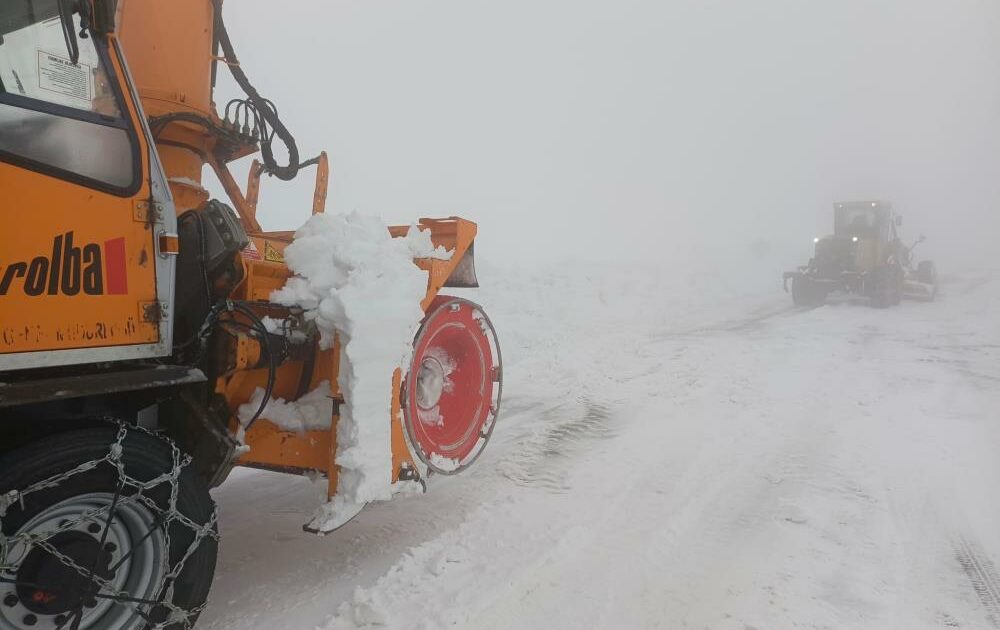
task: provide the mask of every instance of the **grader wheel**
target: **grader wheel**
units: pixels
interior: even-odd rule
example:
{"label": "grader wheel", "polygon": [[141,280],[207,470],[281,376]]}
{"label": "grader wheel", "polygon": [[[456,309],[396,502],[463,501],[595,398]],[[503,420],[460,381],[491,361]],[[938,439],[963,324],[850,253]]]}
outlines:
{"label": "grader wheel", "polygon": [[827,297],[827,288],[806,276],[798,276],[793,278],[792,287],[792,292],[793,302],[795,306],[804,307],[816,307],[824,304]]}

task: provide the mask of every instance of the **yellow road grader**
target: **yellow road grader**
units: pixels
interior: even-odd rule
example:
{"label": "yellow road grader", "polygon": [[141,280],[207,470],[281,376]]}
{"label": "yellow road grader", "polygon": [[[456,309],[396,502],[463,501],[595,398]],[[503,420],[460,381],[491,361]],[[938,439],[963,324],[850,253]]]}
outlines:
{"label": "yellow road grader", "polygon": [[899,304],[903,297],[932,301],[937,293],[937,272],[933,261],[922,261],[913,266],[913,249],[925,239],[922,235],[912,246],[905,245],[898,234],[903,218],[894,212],[891,203],[883,201],[837,202],[834,208],[834,234],[814,239],[815,252],[808,264],[784,274],[784,289],[791,292],[794,305],[810,307],[822,305],[831,293],[838,292],[866,296],[873,307],[884,308]]}

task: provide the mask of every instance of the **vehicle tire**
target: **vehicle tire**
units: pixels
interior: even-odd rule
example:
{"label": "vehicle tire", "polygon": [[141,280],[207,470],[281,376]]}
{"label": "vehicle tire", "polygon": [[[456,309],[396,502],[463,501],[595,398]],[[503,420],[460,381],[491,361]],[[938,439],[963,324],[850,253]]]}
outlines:
{"label": "vehicle tire", "polygon": [[917,271],[917,278],[919,282],[936,286],[938,281],[938,277],[936,267],[933,261],[922,261],[918,264]]}
{"label": "vehicle tire", "polygon": [[900,271],[892,267],[884,267],[871,271],[866,282],[866,292],[870,297],[870,305],[875,308],[886,308],[900,304],[902,299],[903,276]]}
{"label": "vehicle tire", "polygon": [[901,269],[895,269],[890,275],[890,287],[891,305],[894,306],[901,304],[903,296],[903,290],[905,282],[905,272]]}
{"label": "vehicle tire", "polygon": [[142,431],[113,426],[58,434],[5,455],[0,461],[0,537],[11,552],[0,568],[0,628],[7,630],[72,627],[79,615],[79,630],[139,630],[153,627],[174,629],[191,628],[206,601],[214,573],[217,553],[216,511],[206,484],[187,463],[187,458],[171,443]]}
{"label": "vehicle tire", "polygon": [[827,296],[827,292],[825,287],[804,276],[795,276],[792,280],[792,296],[794,305],[801,307],[816,307],[824,304]]}

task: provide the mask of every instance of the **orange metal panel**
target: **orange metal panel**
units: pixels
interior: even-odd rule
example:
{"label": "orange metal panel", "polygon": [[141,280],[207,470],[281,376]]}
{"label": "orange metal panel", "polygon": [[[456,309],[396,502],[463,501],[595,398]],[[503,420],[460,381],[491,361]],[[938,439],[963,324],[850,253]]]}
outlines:
{"label": "orange metal panel", "polygon": [[391,408],[391,444],[393,459],[392,481],[397,483],[399,473],[405,465],[412,468],[414,463],[404,431],[401,406],[402,386],[402,371],[397,369],[394,374],[393,383],[393,392]]}
{"label": "orange metal panel", "polygon": [[118,19],[118,31],[147,114],[151,116],[179,110],[206,115],[212,113],[211,80],[212,40],[214,13],[211,0],[171,0],[167,2],[150,1],[121,3]]}
{"label": "orange metal panel", "polygon": [[[335,442],[328,431],[311,431],[304,435],[280,430],[268,421],[265,414],[247,433],[245,441],[252,449],[238,462],[247,465],[279,466],[290,469],[329,471],[330,448],[336,449]],[[250,399],[257,387],[263,387],[267,380],[267,369],[258,369],[237,372],[225,380],[222,390],[234,414],[239,406]],[[341,399],[336,379],[340,358],[339,345],[333,348],[318,352],[307,390],[312,391],[324,380],[330,381],[332,394],[335,400]],[[289,400],[294,399],[302,376],[303,364],[294,360],[283,365],[277,371],[273,396]],[[335,427],[335,417],[330,421]],[[322,434],[323,440],[317,439]]]}
{"label": "orange metal panel", "polygon": [[328,473],[331,448],[335,453],[335,445],[330,431],[310,431],[301,434],[282,430],[267,420],[259,420],[246,436],[246,443],[251,446],[250,452],[240,459],[239,464],[284,470],[311,471]]}
{"label": "orange metal panel", "polygon": [[319,214],[325,212],[328,189],[329,171],[329,161],[327,153],[323,151],[318,158],[317,169],[314,191],[312,214]]}
{"label": "orange metal panel", "polygon": [[276,239],[269,236],[255,236],[251,237],[254,245],[244,252],[242,257],[247,271],[246,280],[237,288],[236,297],[254,301],[266,301],[274,290],[281,288],[292,274],[284,262],[283,253],[287,243],[283,240]]}
{"label": "orange metal panel", "polygon": [[[145,344],[159,341],[159,329],[149,305],[157,303],[153,227],[144,219],[147,215],[142,206],[149,197],[146,141],[137,133],[141,184],[135,196],[121,197],[0,162],[0,188],[3,192],[2,206],[9,223],[0,236],[0,353],[10,353]],[[126,96],[126,114],[139,129],[140,120],[137,105]],[[124,75],[115,55],[111,55],[113,68],[119,78]]]}
{"label": "orange metal panel", "polygon": [[[477,224],[457,217],[451,217],[446,219],[434,219],[422,218],[419,222],[420,226],[430,229],[432,242],[437,246],[443,246],[446,250],[453,251],[452,257],[448,260],[424,259],[416,261],[419,267],[428,271],[428,288],[422,307],[425,311],[444,285],[473,243],[477,232]],[[406,234],[410,226],[391,226],[390,233],[395,237],[400,237]]]}
{"label": "orange metal panel", "polygon": [[213,169],[234,205],[237,212],[241,219],[245,229],[249,233],[258,233],[262,230],[256,218],[256,206],[250,204],[227,167],[213,155],[206,154],[206,161]]}

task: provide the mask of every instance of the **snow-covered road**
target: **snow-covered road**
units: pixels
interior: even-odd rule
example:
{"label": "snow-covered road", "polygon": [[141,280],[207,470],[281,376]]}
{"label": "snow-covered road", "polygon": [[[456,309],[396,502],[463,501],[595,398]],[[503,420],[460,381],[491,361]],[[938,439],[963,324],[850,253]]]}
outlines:
{"label": "snow-covered road", "polygon": [[1000,282],[984,272],[950,277],[940,301],[881,311],[848,302],[812,310],[794,310],[781,292],[763,291],[683,300],[669,278],[602,275],[555,278],[512,273],[485,280],[482,300],[497,323],[507,354],[504,410],[487,453],[466,475],[431,479],[428,495],[371,506],[347,526],[322,539],[299,530],[316,505],[318,491],[307,479],[240,470],[215,494],[222,511],[222,550],[213,595],[198,627],[219,630],[402,628],[548,629],[629,628],[768,630],[790,628],[1000,628],[1000,524]]}

